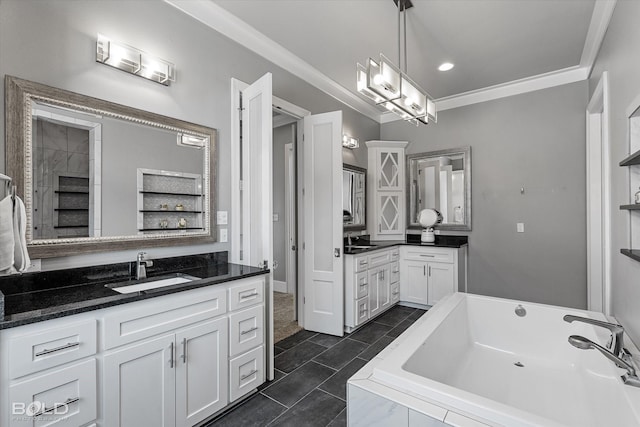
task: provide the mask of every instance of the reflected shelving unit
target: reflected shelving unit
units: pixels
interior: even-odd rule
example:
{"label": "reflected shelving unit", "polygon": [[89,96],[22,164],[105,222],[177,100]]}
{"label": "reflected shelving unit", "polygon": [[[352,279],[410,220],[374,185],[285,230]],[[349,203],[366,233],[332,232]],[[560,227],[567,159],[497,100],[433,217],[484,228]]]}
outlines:
{"label": "reflected shelving unit", "polygon": [[142,234],[177,233],[204,229],[203,218],[202,175],[184,172],[144,169],[138,169],[138,220],[137,224],[138,232]]}

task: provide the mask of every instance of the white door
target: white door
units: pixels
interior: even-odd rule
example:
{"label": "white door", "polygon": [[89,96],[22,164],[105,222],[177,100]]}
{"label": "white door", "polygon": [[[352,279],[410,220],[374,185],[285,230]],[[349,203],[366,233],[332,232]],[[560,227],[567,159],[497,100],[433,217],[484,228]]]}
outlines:
{"label": "white door", "polygon": [[380,268],[382,276],[380,282],[378,297],[381,310],[386,310],[390,306],[391,302],[391,295],[390,284],[391,270],[388,264]]}
{"label": "white door", "polygon": [[344,331],[343,246],[342,191],[342,111],[326,113],[304,117],[304,214],[305,219],[304,252],[305,302],[304,309],[305,329],[333,335],[342,336]]}
{"label": "white door", "polygon": [[[242,199],[242,263],[253,266],[267,266],[272,269],[273,251],[273,243],[272,164],[273,147],[272,142],[272,74],[268,73],[242,91],[242,151],[243,163],[242,180],[243,184]],[[267,379],[273,379],[273,272],[271,272],[267,281],[266,308],[268,322],[267,345]]]}
{"label": "white door", "polygon": [[380,268],[377,268],[369,270],[368,275],[368,281],[369,291],[368,295],[369,305],[369,312],[371,318],[381,311],[380,302],[380,297],[381,277]]}
{"label": "white door", "polygon": [[171,334],[144,341],[107,354],[104,358],[104,425],[116,427],[133,427],[146,426],[169,427],[175,425],[175,334]]}
{"label": "white door", "polygon": [[434,305],[443,298],[455,292],[455,281],[453,264],[435,263],[430,263],[427,265],[428,285],[428,305]]}
{"label": "white door", "polygon": [[176,426],[181,427],[189,427],[197,424],[227,405],[228,399],[228,378],[227,374],[228,352],[228,333],[227,318],[224,317],[184,329],[176,333]]}
{"label": "white door", "polygon": [[402,301],[410,302],[420,304],[427,304],[427,279],[426,272],[427,264],[419,261],[405,261],[403,268],[403,274],[400,283],[400,291]]}

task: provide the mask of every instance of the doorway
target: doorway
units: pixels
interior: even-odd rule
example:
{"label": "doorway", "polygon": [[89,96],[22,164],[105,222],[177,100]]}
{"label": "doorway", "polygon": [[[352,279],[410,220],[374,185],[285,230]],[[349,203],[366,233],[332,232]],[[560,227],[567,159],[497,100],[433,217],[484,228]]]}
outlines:
{"label": "doorway", "polygon": [[273,190],[273,260],[274,278],[273,282],[274,298],[273,312],[274,320],[274,343],[277,343],[302,329],[298,321],[297,298],[298,294],[297,265],[297,235],[296,231],[297,221],[296,196],[295,192],[297,187],[296,172],[296,157],[298,118],[291,115],[281,109],[274,107],[272,120],[273,130],[272,182]]}

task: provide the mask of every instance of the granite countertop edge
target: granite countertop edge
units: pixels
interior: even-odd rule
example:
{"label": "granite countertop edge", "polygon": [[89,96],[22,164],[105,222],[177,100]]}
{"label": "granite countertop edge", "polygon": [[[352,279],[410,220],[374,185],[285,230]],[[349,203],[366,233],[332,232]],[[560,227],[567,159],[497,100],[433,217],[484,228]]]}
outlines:
{"label": "granite countertop edge", "polygon": [[351,250],[349,251],[345,250],[344,255],[356,255],[390,248],[394,246],[405,246],[428,247],[451,248],[460,248],[468,245],[468,242],[460,243],[426,243],[418,242],[396,241],[372,241],[368,243],[375,246],[371,248],[366,248]]}
{"label": "granite countertop edge", "polygon": [[[230,272],[234,269],[229,268],[230,274],[208,277],[181,284],[159,288],[152,291],[144,291],[127,294],[116,293],[110,296],[89,299],[74,303],[57,305],[43,309],[22,312],[5,316],[5,320],[0,320],[0,330],[3,330],[25,325],[97,310],[168,295],[176,293],[230,282],[241,279],[267,274],[270,270],[258,270],[253,268],[247,272]],[[84,286],[104,286],[104,282],[99,284],[88,284]],[[229,263],[229,266],[248,267]],[[158,277],[151,277],[148,279],[158,279]],[[165,274],[172,274],[170,271]]]}

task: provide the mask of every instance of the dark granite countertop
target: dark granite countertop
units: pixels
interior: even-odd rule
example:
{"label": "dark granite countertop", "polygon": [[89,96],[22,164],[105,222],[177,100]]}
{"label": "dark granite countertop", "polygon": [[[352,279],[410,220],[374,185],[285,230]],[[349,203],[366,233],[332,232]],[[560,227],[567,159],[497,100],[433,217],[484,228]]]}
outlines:
{"label": "dark granite countertop", "polygon": [[367,246],[371,245],[374,247],[368,248],[362,248],[348,249],[346,245],[344,253],[346,255],[356,255],[400,245],[409,246],[439,247],[450,248],[459,248],[468,244],[468,236],[436,235],[436,241],[433,243],[422,243],[420,240],[420,234],[407,234],[407,240],[395,241],[370,241],[365,238],[361,240],[357,240],[353,245],[360,246]]}
{"label": "dark granite countertop", "polygon": [[[170,258],[154,259],[154,265],[147,269],[147,279],[138,281],[131,279],[135,270],[135,263],[123,263],[100,266],[7,276],[0,278],[0,291],[4,296],[4,313],[0,313],[0,329],[4,329],[132,302],[263,274],[270,271],[253,267],[228,263],[226,252]],[[116,283],[123,286],[161,279],[165,276],[183,274],[200,278],[190,282],[126,294],[121,294],[105,285]]]}

